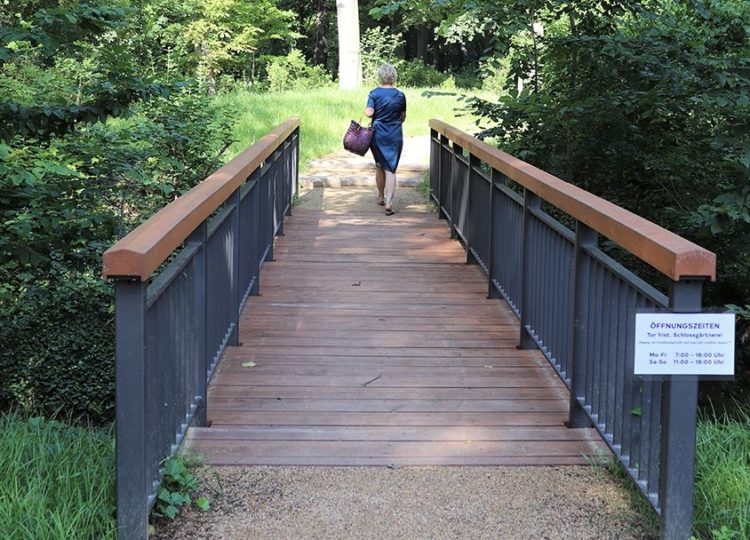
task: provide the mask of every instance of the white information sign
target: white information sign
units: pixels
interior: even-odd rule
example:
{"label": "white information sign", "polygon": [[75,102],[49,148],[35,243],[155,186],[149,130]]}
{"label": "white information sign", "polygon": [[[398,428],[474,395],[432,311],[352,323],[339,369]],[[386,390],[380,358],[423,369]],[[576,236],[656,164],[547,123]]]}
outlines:
{"label": "white information sign", "polygon": [[686,314],[664,313],[637,313],[635,329],[635,355],[634,374],[639,375],[699,375],[730,376],[734,375],[735,316],[730,313],[696,313]]}

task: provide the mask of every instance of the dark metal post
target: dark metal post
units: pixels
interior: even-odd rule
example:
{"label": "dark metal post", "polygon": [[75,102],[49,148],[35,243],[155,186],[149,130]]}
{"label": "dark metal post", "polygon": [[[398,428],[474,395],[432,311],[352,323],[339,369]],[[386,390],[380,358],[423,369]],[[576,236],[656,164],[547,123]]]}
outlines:
{"label": "dark metal post", "polygon": [[449,213],[450,235],[450,239],[458,239],[455,222],[460,218],[456,214],[456,204],[454,193],[458,181],[459,169],[458,162],[459,160],[458,155],[463,155],[463,148],[455,142],[451,145],[452,149],[452,156],[451,175],[448,193],[449,208],[448,209]]}
{"label": "dark metal post", "polygon": [[471,180],[474,167],[480,168],[481,160],[470,153],[468,163],[466,178],[466,197],[465,206],[466,210],[464,224],[464,233],[466,240],[466,264],[479,264],[471,250],[475,230],[479,228],[481,224],[475,222],[473,217],[470,212],[471,208]]}
{"label": "dark metal post", "polygon": [[115,283],[116,337],[116,420],[117,508],[118,540],[141,540],[148,538],[148,503],[149,487],[147,477],[146,422],[146,295],[147,285],[137,278],[131,279],[117,279]]}
{"label": "dark metal post", "polygon": [[294,176],[293,164],[294,144],[288,138],[284,145],[283,155],[285,166],[284,190],[289,196],[288,200],[283,202],[288,205],[287,207],[286,216],[292,216],[292,203],[296,189],[296,185]]}
{"label": "dark metal post", "polygon": [[266,254],[263,262],[275,260],[273,251],[274,245],[274,230],[275,226],[274,221],[273,180],[273,162],[271,156],[263,162],[259,179],[260,195],[261,235],[262,249]]}
{"label": "dark metal post", "polygon": [[295,174],[295,195],[299,196],[299,139],[300,131],[298,126],[294,133],[294,148],[295,148],[293,161]]}
{"label": "dark metal post", "polygon": [[522,229],[522,250],[520,280],[521,295],[520,310],[521,314],[520,321],[520,326],[519,349],[533,349],[537,347],[528,330],[528,316],[531,297],[528,282],[528,278],[531,272],[535,271],[531,260],[532,252],[532,248],[530,240],[530,233],[532,216],[530,210],[541,208],[541,200],[536,194],[526,189],[524,191],[524,216]]}
{"label": "dark metal post", "polygon": [[449,139],[441,134],[439,137],[439,146],[438,175],[437,192],[436,196],[438,204],[438,219],[441,219],[445,217],[442,209],[444,205],[444,201],[442,199],[442,195],[445,172],[443,169],[443,163],[445,158],[444,154],[449,151],[446,148],[450,143]]}
{"label": "dark metal post", "polygon": [[[683,540],[689,537],[692,530],[694,477],[696,445],[698,382],[697,377],[671,377],[664,381],[662,396],[660,479],[659,493],[662,531],[662,537],[666,540]],[[682,279],[671,284],[669,298],[669,307],[675,312],[700,312],[703,279]]]}
{"label": "dark metal post", "polygon": [[584,249],[596,247],[598,240],[598,233],[578,220],[576,226],[574,272],[573,313],[573,330],[570,375],[571,383],[568,428],[586,428],[591,427],[591,423],[581,403],[585,398],[586,366],[586,355],[585,340],[589,331],[588,324],[588,295],[590,291],[590,260]]}
{"label": "dark metal post", "polygon": [[435,190],[437,170],[439,155],[439,151],[437,148],[438,144],[435,139],[439,139],[435,130],[430,129],[430,154],[429,181],[430,193],[432,197],[435,197]]}
{"label": "dark metal post", "polygon": [[273,153],[272,189],[273,199],[272,203],[273,213],[273,226],[274,236],[284,236],[284,232],[283,228],[284,222],[284,216],[283,212],[278,212],[279,202],[283,205],[286,201],[283,201],[283,183],[287,180],[283,177],[285,171],[284,166],[283,155],[281,151],[277,150]]}
{"label": "dark metal post", "polygon": [[493,283],[494,275],[496,269],[494,259],[494,242],[496,226],[495,197],[495,186],[497,181],[502,180],[503,175],[493,168],[491,172],[490,183],[489,210],[489,227],[488,266],[488,299],[496,299],[502,297],[496,289]]}
{"label": "dark metal post", "polygon": [[228,199],[233,206],[231,221],[231,227],[232,249],[230,261],[231,266],[230,281],[230,304],[231,314],[230,323],[232,330],[226,345],[235,346],[239,345],[239,312],[242,301],[242,291],[240,285],[240,261],[241,237],[240,219],[241,197],[241,189],[239,186]]}
{"label": "dark metal post", "polygon": [[210,353],[207,344],[207,260],[206,253],[207,231],[207,222],[204,221],[191,235],[186,242],[200,245],[193,259],[193,277],[194,293],[192,310],[194,319],[194,332],[193,336],[196,359],[196,364],[193,368],[197,377],[196,395],[197,405],[194,417],[195,424],[200,427],[205,427],[207,423],[207,378]]}

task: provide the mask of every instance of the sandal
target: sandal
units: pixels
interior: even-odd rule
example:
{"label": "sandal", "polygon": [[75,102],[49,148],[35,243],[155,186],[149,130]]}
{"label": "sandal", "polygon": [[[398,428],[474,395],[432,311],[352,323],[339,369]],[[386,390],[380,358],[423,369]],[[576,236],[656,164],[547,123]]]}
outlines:
{"label": "sandal", "polygon": [[392,209],[388,207],[386,207],[385,210],[385,215],[392,215],[394,213]]}
{"label": "sandal", "polygon": [[377,200],[377,204],[384,207],[385,203],[384,199],[378,198]]}

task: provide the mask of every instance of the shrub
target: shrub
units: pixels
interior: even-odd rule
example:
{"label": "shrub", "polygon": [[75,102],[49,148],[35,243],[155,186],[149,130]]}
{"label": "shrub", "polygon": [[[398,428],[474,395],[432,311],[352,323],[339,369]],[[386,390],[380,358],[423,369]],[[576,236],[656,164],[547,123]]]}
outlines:
{"label": "shrub", "polygon": [[232,117],[206,97],[186,90],[133,108],[133,115],[127,119],[116,119],[82,128],[46,143],[17,137],[7,145],[0,143],[0,347],[0,409],[14,404],[27,411],[53,413],[59,409],[100,422],[110,420],[114,404],[114,332],[111,288],[99,276],[102,251],[140,222],[195,184],[220,165],[224,151],[231,141]]}
{"label": "shrub", "polygon": [[363,82],[369,85],[375,85],[379,84],[377,73],[380,66],[384,63],[390,63],[399,71],[398,84],[404,85],[404,80],[401,72],[403,63],[397,56],[397,52],[403,45],[402,35],[400,33],[392,34],[387,30],[379,27],[373,27],[364,31],[361,40],[361,55]]}
{"label": "shrub", "polygon": [[399,69],[399,84],[403,86],[422,87],[439,87],[449,79],[448,76],[440,72],[432,66],[428,66],[418,59],[402,63]]}
{"label": "shrub", "polygon": [[28,412],[50,414],[62,411],[74,416],[85,416],[96,422],[111,420],[114,406],[114,327],[111,287],[93,272],[78,272],[65,269],[54,263],[48,275],[43,278],[25,277],[25,281],[14,290],[7,286],[0,297],[0,313],[4,322],[0,327],[0,372],[4,373],[0,385],[0,405],[15,404]]}
{"label": "shrub", "polygon": [[269,91],[276,92],[323,87],[331,84],[332,80],[329,74],[320,66],[311,66],[307,64],[301,52],[293,49],[287,56],[266,57],[268,63],[266,69]]}

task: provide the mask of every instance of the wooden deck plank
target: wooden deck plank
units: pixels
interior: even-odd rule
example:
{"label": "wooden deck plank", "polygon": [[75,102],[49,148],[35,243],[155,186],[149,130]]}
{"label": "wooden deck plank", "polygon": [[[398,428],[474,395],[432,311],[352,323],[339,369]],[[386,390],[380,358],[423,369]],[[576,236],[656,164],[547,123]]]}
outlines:
{"label": "wooden deck plank", "polygon": [[209,406],[209,420],[213,426],[233,425],[237,426],[258,425],[295,425],[299,426],[314,425],[359,426],[563,426],[568,414],[560,413],[533,412],[519,413],[483,413],[431,412],[409,413],[341,412],[331,412],[324,414],[317,412],[269,411],[213,411]]}
{"label": "wooden deck plank", "polygon": [[502,301],[487,299],[487,280],[478,267],[465,264],[465,254],[460,244],[450,239],[446,225],[431,214],[401,213],[386,220],[380,212],[351,213],[301,210],[285,222],[285,236],[278,238],[273,252],[276,259],[265,264],[261,273],[260,296],[252,297],[240,321],[240,346],[228,347],[209,388],[208,412],[210,427],[190,429],[185,446],[215,464],[318,465],[544,465],[585,464],[607,450],[594,429],[566,429],[568,391],[539,351],[516,350],[519,328],[511,308]]}
{"label": "wooden deck plank", "polygon": [[255,398],[245,399],[233,397],[231,398],[213,398],[210,407],[212,414],[221,411],[280,411],[303,412],[389,412],[393,413],[434,412],[540,412],[565,413],[567,409],[562,401],[555,399],[529,400],[522,401],[514,400],[384,400],[349,399],[334,400],[326,399],[283,398],[279,400],[272,398]]}
{"label": "wooden deck plank", "polygon": [[309,426],[257,426],[238,428],[197,428],[191,431],[191,437],[206,440],[280,440],[357,441],[454,441],[458,442],[475,441],[573,441],[577,440],[599,442],[598,434],[592,429],[571,429],[561,426],[419,426],[415,427],[401,426],[327,426],[311,425]]}
{"label": "wooden deck plank", "polygon": [[233,385],[212,384],[209,390],[209,401],[215,397],[260,398],[286,399],[293,398],[348,399],[374,399],[383,400],[406,399],[419,400],[428,399],[443,399],[482,400],[495,399],[500,395],[505,398],[518,400],[529,399],[567,399],[568,395],[566,390],[558,385],[550,387],[516,387],[504,388],[501,393],[495,388],[389,388],[367,387],[324,387]]}

